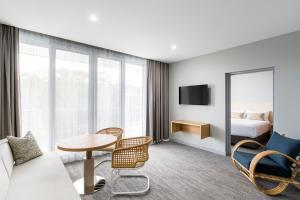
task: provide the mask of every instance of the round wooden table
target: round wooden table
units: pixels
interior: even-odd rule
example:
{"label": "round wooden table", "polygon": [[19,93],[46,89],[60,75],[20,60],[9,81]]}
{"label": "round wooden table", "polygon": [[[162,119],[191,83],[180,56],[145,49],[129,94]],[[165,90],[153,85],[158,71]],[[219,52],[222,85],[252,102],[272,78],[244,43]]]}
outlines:
{"label": "round wooden table", "polygon": [[84,160],[84,177],[74,182],[74,185],[77,190],[79,194],[90,194],[97,191],[101,188],[94,185],[98,183],[104,185],[105,183],[105,178],[98,176],[94,176],[94,159],[91,151],[101,151],[101,149],[108,147],[116,143],[117,137],[112,135],[96,134],[85,134],[69,138],[59,143],[57,147],[59,150],[71,152],[86,152],[86,157]]}

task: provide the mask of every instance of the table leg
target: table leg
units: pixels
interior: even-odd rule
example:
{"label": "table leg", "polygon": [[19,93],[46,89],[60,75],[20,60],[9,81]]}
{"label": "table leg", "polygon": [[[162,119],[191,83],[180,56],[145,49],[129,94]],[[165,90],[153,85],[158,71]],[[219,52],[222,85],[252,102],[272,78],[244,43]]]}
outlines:
{"label": "table leg", "polygon": [[[92,151],[87,151],[86,153],[86,157],[84,160],[84,177],[74,182],[74,185],[79,194],[83,194],[88,195],[86,194],[91,194],[97,191],[105,185],[105,179],[102,177],[98,176],[94,176],[94,159],[92,155]],[[96,183],[96,188],[95,186]]]}
{"label": "table leg", "polygon": [[84,193],[86,194],[90,194],[94,192],[94,158],[92,156],[92,151],[87,151],[86,154],[86,159],[84,161]]}

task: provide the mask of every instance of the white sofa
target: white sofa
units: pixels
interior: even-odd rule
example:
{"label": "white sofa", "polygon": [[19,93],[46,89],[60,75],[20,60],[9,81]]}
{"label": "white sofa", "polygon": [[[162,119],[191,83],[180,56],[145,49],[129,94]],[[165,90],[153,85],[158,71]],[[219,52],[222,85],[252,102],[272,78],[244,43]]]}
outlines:
{"label": "white sofa", "polygon": [[14,165],[13,156],[9,145],[6,139],[4,140],[0,140],[0,200],[80,200],[80,197],[75,189],[63,164],[59,157],[56,153],[47,153],[39,157],[17,166]]}

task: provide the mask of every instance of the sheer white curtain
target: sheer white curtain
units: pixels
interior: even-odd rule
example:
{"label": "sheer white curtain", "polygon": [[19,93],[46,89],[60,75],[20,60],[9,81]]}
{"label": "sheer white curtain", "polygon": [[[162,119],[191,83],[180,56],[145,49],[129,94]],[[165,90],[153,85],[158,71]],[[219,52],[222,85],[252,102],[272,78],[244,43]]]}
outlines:
{"label": "sheer white curtain", "polygon": [[50,147],[49,139],[50,139],[49,133],[50,135],[49,119],[50,115],[49,108],[49,48],[21,43],[19,47],[20,57],[19,57],[21,66],[20,69],[20,83],[22,111],[22,118],[21,122],[22,128],[22,134],[23,134],[30,130],[34,133],[36,138],[39,142],[39,144],[43,151],[47,151]]}
{"label": "sheer white curtain", "polygon": [[141,134],[145,128],[145,109],[144,111],[145,105],[145,96],[144,91],[146,90],[145,75],[146,72],[145,67],[139,64],[134,64],[129,62],[125,64],[125,134],[124,132],[125,137],[132,137],[141,136]]}
{"label": "sheer white curtain", "polygon": [[[68,51],[56,50],[56,57],[55,64],[56,62],[55,75],[55,126],[54,137],[55,141],[61,141],[61,140],[74,135],[77,135],[88,132],[88,98],[89,76],[89,56],[84,54],[75,53]],[[72,154],[71,156],[75,159],[79,154]],[[67,154],[63,154],[65,159]]]}
{"label": "sheer white curtain", "polygon": [[101,58],[97,58],[97,69],[97,130],[107,127],[122,127],[121,116],[122,109],[121,98],[121,61],[109,59]]}
{"label": "sheer white curtain", "polygon": [[[69,137],[86,133],[94,133],[100,129],[113,126],[123,127],[126,137],[145,135],[145,112],[146,106],[145,102],[146,88],[146,60],[144,59],[120,53],[73,42],[23,30],[20,33],[20,63],[22,122],[22,135],[28,131],[32,131],[43,150],[48,151],[56,150],[56,144],[60,141]],[[58,151],[65,162],[81,159],[84,154],[74,153],[67,153]]]}

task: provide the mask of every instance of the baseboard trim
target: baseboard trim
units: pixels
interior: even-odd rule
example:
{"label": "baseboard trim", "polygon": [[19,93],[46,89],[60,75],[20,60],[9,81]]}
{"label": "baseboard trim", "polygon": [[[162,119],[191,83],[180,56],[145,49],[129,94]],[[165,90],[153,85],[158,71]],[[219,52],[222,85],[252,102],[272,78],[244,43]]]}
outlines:
{"label": "baseboard trim", "polygon": [[225,152],[220,151],[210,148],[205,147],[191,143],[184,141],[172,138],[171,137],[170,141],[180,144],[181,144],[195,148],[211,152],[217,154],[224,156],[226,156],[226,152],[224,151]]}

